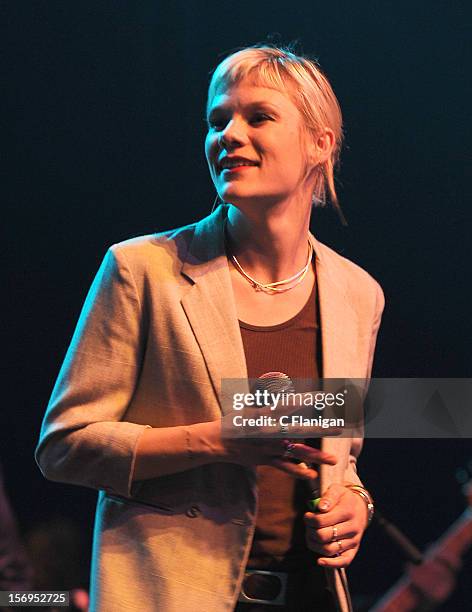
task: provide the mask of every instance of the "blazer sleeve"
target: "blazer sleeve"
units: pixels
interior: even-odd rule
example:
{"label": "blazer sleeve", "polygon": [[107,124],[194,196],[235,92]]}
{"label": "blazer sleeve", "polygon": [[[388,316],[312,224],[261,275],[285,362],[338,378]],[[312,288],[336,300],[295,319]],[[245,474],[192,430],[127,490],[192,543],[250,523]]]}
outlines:
{"label": "blazer sleeve", "polygon": [[138,439],[147,426],[128,422],[123,420],[137,383],[143,350],[144,336],[142,310],[135,283],[122,251],[113,246],[108,251],[90,288],[46,411],[35,456],[38,464],[45,477],[51,480],[86,486],[127,496],[131,496],[131,483]]}
{"label": "blazer sleeve", "polygon": [[[369,383],[371,376],[377,336],[385,303],[383,291],[379,284],[375,281],[376,296],[374,316],[369,340],[368,357],[366,375],[366,380],[365,395],[367,394]],[[363,432],[359,436],[352,438],[347,469],[345,475],[345,482],[353,482],[358,484],[362,484],[357,473],[357,459],[361,452],[363,444]]]}
{"label": "blazer sleeve", "polygon": [[383,291],[380,285],[376,282],[376,303],[375,312],[370,339],[367,372],[366,374],[367,384],[371,377],[374,356],[377,337],[384,308],[385,300]]}

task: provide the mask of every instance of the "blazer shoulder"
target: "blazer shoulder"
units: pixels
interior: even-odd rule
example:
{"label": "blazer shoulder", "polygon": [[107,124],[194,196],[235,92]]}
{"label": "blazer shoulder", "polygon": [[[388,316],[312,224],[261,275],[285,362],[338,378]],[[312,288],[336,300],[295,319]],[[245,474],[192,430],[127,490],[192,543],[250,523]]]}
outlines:
{"label": "blazer shoulder", "polygon": [[164,231],[134,237],[112,244],[109,248],[117,257],[122,256],[127,259],[133,259],[147,257],[150,253],[154,254],[160,250],[171,250],[178,245],[188,244],[192,238],[195,230],[196,222],[188,225]]}
{"label": "blazer shoulder", "polygon": [[149,264],[153,265],[163,263],[170,258],[173,260],[177,258],[181,260],[184,258],[195,231],[196,222],[185,226],[159,232],[137,236],[112,244],[108,249],[117,261],[134,268]]}
{"label": "blazer shoulder", "polygon": [[317,247],[323,259],[329,266],[334,274],[341,280],[345,286],[349,288],[349,293],[361,296],[369,296],[370,299],[375,299],[377,305],[377,309],[382,310],[385,302],[383,290],[379,282],[368,272],[358,264],[340,254],[330,247],[317,241]]}
{"label": "blazer shoulder", "polygon": [[180,277],[180,271],[194,233],[195,224],[151,234],[137,236],[112,244],[107,250],[102,265],[106,278],[126,278],[141,296],[148,285],[147,279],[153,282],[174,281]]}

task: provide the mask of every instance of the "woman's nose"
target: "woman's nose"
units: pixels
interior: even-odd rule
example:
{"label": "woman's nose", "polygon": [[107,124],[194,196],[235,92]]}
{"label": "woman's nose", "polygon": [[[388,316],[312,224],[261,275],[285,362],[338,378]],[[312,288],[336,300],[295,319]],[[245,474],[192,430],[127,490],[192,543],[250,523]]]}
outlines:
{"label": "woman's nose", "polygon": [[237,146],[243,143],[246,137],[246,134],[243,123],[244,122],[231,119],[227,124],[224,129],[221,130],[219,137],[219,142],[221,146],[226,148],[231,147]]}

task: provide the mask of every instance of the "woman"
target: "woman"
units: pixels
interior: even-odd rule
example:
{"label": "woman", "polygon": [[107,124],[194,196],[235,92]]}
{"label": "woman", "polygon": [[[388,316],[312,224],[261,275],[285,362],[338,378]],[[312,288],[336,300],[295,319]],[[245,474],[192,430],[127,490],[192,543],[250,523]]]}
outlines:
{"label": "woman", "polygon": [[[312,201],[323,201],[326,190],[336,206],[333,172],[342,139],[340,110],[332,89],[315,63],[282,49],[262,46],[244,49],[228,57],[216,68],[209,87],[206,156],[217,193],[223,202],[212,215],[195,224],[160,234],[136,238],[111,247],[92,285],[46,413],[37,452],[38,462],[46,478],[99,488],[92,569],[92,610],[222,611],[268,609],[330,609],[326,581],[340,610],[350,609],[343,570],[356,553],[371,510],[371,500],[356,475],[355,462],[361,446],[360,439],[324,438],[320,449],[302,443],[290,444],[276,437],[253,442],[222,437],[222,379],[258,378],[264,372],[281,371],[293,378],[343,377],[369,378],[383,303],[382,289],[366,272],[315,240],[308,230]],[[305,513],[304,480],[319,476],[323,493],[317,513]]]}

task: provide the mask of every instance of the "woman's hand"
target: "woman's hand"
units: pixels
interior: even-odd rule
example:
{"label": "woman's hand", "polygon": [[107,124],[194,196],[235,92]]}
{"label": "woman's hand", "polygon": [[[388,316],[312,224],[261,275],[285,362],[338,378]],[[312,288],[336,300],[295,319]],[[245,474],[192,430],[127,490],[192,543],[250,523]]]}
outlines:
{"label": "woman's hand", "polygon": [[[256,428],[254,437],[231,437],[227,432],[223,436],[223,421],[231,419],[232,415],[226,415],[223,419],[184,426],[160,428],[148,428],[143,431],[137,443],[133,480],[139,481],[180,472],[216,462],[226,462],[239,464],[248,467],[259,465],[272,465],[296,478],[307,479],[316,479],[319,473],[311,464],[327,463],[333,466],[336,462],[336,456],[302,444],[293,444],[293,451],[287,454],[287,441],[280,437],[280,430],[272,428]],[[254,416],[265,414],[260,410],[254,410]],[[292,459],[298,459],[298,464]]]}
{"label": "woman's hand", "polygon": [[324,567],[339,568],[346,567],[351,563],[358,551],[363,533],[367,525],[368,513],[365,501],[357,494],[348,488],[338,484],[333,484],[325,493],[318,503],[318,513],[307,512],[304,516],[306,527],[306,541],[309,549],[319,554],[318,564]]}
{"label": "woman's hand", "polygon": [[[319,476],[316,466],[322,463],[333,465],[337,463],[337,458],[333,455],[307,445],[301,440],[290,443],[287,439],[291,434],[295,436],[302,434],[307,434],[311,437],[318,437],[322,434],[326,435],[330,430],[314,427],[302,429],[292,428],[283,434],[270,408],[245,408],[241,414],[249,423],[251,419],[273,419],[276,424],[269,425],[267,420],[261,425],[247,425],[243,428],[234,425],[234,418],[240,415],[233,412],[226,415],[218,422],[213,422],[213,426],[219,430],[219,448],[220,460],[251,467],[258,465],[270,465],[287,473],[294,477],[307,480],[315,479]],[[300,412],[300,407],[296,406],[286,413]]]}
{"label": "woman's hand", "polygon": [[249,467],[259,465],[270,465],[287,473],[294,477],[307,480],[316,479],[319,475],[315,465],[322,463],[332,465],[336,465],[337,459],[334,455],[306,445],[302,443],[290,443],[286,440],[279,438],[231,438],[222,440],[224,451],[224,460]]}

